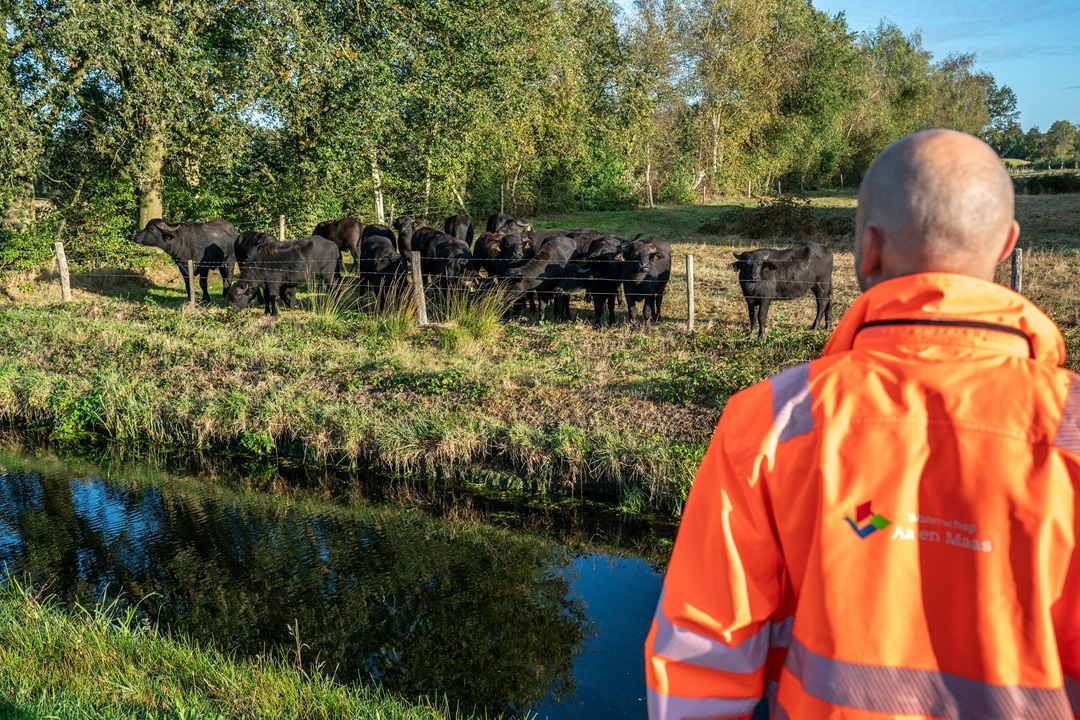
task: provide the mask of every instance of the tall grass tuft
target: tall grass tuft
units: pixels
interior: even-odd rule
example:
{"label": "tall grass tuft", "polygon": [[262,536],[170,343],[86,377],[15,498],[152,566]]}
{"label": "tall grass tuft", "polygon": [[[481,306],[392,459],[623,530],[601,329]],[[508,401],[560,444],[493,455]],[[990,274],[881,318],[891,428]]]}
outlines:
{"label": "tall grass tuft", "polygon": [[491,286],[481,290],[473,291],[458,287],[452,287],[445,293],[439,306],[438,317],[443,324],[442,343],[444,348],[450,350],[463,350],[473,346],[488,344],[501,338],[505,330],[504,317],[512,304],[504,288]]}
{"label": "tall grass tuft", "polygon": [[416,327],[417,306],[411,285],[406,282],[395,282],[387,292],[384,302],[380,304],[373,300],[371,307],[377,331],[381,337],[393,343],[404,341]]}
{"label": "tall grass tuft", "polygon": [[354,276],[345,276],[332,288],[321,288],[317,291],[314,290],[315,284],[311,278],[308,283],[309,293],[301,302],[301,308],[310,312],[324,325],[329,328],[337,326],[347,313],[355,309],[359,285],[359,280]]}

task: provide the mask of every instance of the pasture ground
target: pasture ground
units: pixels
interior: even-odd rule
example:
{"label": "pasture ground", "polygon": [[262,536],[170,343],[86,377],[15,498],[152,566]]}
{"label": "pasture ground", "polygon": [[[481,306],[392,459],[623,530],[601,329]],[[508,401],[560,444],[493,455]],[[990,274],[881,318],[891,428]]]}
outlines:
{"label": "pasture ground", "polygon": [[[381,313],[355,311],[351,296],[336,300],[313,292],[300,294],[305,309],[266,319],[260,311],[229,312],[220,299],[220,278],[210,282],[216,305],[190,310],[178,272],[162,253],[132,246],[132,268],[109,268],[72,276],[74,303],[61,304],[54,268],[3,277],[0,292],[0,422],[43,427],[59,438],[93,433],[120,441],[191,445],[264,455],[300,455],[312,463],[371,464],[395,471],[432,471],[510,487],[575,494],[599,490],[630,511],[660,510],[677,514],[722,407],[733,392],[791,365],[818,356],[829,333],[808,330],[814,315],[813,297],[772,305],[768,337],[763,343],[749,337],[745,306],[731,264],[733,250],[786,245],[794,238],[752,240],[738,233],[704,234],[698,231],[744,199],[724,203],[537,218],[537,227],[591,227],[629,237],[639,233],[659,235],[674,243],[673,272],[660,325],[593,328],[591,304],[574,300],[575,322],[558,324],[498,320],[498,311],[465,299],[427,328],[416,327],[409,308]],[[1080,322],[1075,281],[1080,265],[1080,195],[1017,197],[1025,253],[1024,292],[1061,325],[1070,351],[1068,366],[1079,370]],[[838,320],[857,295],[850,235],[812,237],[835,248],[834,317]],[[853,192],[814,196],[813,213],[854,216]],[[697,330],[686,332],[685,254],[695,255]],[[1009,267],[1004,263],[997,280],[1008,284]]]}

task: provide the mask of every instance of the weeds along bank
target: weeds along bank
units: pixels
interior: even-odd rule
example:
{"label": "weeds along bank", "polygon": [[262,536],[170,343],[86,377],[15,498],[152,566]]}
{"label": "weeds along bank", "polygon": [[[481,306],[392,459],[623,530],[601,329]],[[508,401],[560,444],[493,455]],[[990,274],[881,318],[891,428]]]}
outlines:
{"label": "weeds along bank", "polygon": [[122,609],[114,605],[68,614],[56,602],[39,596],[13,580],[0,587],[0,686],[5,688],[4,708],[16,716],[92,717],[105,719],[146,718],[221,718],[376,717],[391,720],[455,720],[469,716],[433,702],[407,703],[382,692],[345,687],[322,673],[297,669],[290,657],[242,661],[214,650],[168,638],[139,620],[137,608]]}
{"label": "weeds along bank", "polygon": [[[146,442],[227,449],[257,455],[299,455],[313,463],[370,464],[397,471],[450,471],[467,477],[542,491],[605,493],[630,510],[660,509],[677,514],[723,405],[733,392],[819,353],[829,333],[809,330],[815,306],[811,297],[773,305],[766,342],[749,338],[745,307],[731,263],[733,250],[788,244],[790,238],[753,238],[731,233],[733,218],[710,206],[549,218],[546,224],[567,227],[586,225],[627,236],[639,231],[665,235],[673,240],[673,275],[664,304],[664,322],[652,327],[592,328],[590,306],[575,300],[576,322],[554,325],[504,322],[470,305],[429,327],[417,327],[410,312],[359,313],[314,295],[300,296],[304,308],[270,319],[255,311],[234,313],[221,306],[189,310],[176,269],[162,264],[127,273],[103,271],[74,278],[75,302],[62,304],[50,270],[8,276],[0,288],[0,423],[42,427],[59,438],[91,433],[124,442]],[[1028,244],[1024,291],[1063,326],[1073,364],[1080,318],[1074,287],[1080,263],[1068,244],[1080,225],[1058,198],[1019,198],[1018,211]],[[834,314],[838,319],[858,294],[847,237],[834,237]],[[695,254],[697,333],[686,332],[683,257]],[[851,209],[851,198],[841,198],[830,206]],[[1008,283],[1007,266],[998,279]]]}

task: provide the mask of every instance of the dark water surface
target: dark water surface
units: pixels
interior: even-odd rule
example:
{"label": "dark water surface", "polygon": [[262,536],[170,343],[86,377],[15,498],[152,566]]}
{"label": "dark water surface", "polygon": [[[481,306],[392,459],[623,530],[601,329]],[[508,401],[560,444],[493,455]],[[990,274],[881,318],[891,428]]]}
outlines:
{"label": "dark water surface", "polygon": [[479,496],[425,483],[343,476],[309,477],[304,471],[272,466],[241,469],[228,462],[99,454],[93,460],[0,442],[0,571],[45,586],[65,604],[92,604],[106,596],[135,604],[164,628],[245,655],[298,650],[303,664],[333,672],[339,681],[380,685],[409,698],[432,694],[466,708],[545,718],[646,718],[642,646],[659,593],[664,557],[673,529],[635,525],[578,508],[528,507],[492,492]]}

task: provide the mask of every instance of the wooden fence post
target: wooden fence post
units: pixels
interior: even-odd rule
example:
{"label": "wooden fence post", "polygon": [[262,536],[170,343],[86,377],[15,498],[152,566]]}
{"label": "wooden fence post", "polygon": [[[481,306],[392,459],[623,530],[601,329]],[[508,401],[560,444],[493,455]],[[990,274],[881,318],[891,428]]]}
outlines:
{"label": "wooden fence post", "polygon": [[1015,247],[1012,253],[1012,262],[1011,285],[1012,289],[1018,293],[1022,293],[1023,267],[1023,258],[1021,248]]}
{"label": "wooden fence post", "polygon": [[70,280],[69,271],[63,244],[62,242],[55,242],[53,246],[57,259],[59,269],[62,298],[64,302],[71,302]]}
{"label": "wooden fence post", "polygon": [[188,289],[189,303],[194,308],[196,303],[195,298],[195,284],[194,263],[191,259],[187,261],[188,279]]}
{"label": "wooden fence post", "polygon": [[278,222],[278,231],[279,241],[284,242],[285,240],[285,215],[279,215]]}
{"label": "wooden fence post", "polygon": [[416,302],[417,318],[418,325],[423,326],[428,324],[425,295],[420,265],[420,253],[417,251],[411,251],[411,267],[414,297]]}
{"label": "wooden fence post", "polygon": [[694,257],[690,254],[686,254],[686,261],[687,303],[688,301],[687,318],[687,323],[688,331],[693,332],[695,328],[695,305],[694,282]]}

